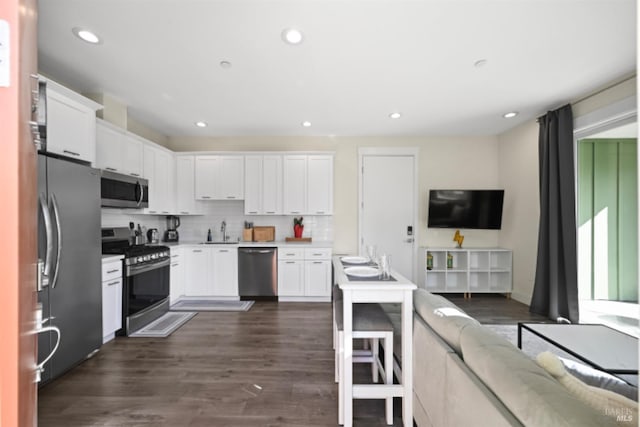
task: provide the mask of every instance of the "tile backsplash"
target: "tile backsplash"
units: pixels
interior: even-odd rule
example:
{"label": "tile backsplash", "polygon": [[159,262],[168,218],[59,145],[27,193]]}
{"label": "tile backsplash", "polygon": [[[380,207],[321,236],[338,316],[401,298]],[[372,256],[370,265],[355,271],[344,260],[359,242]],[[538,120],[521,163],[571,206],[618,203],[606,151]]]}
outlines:
{"label": "tile backsplash", "polygon": [[[226,221],[227,227],[227,234],[231,240],[241,239],[245,221],[253,222],[254,226],[275,226],[276,234],[276,240],[283,240],[287,237],[293,236],[293,216],[287,215],[278,216],[244,215],[244,201],[209,201],[200,203],[204,215],[180,216],[181,224],[178,230],[181,241],[206,241],[208,229],[211,229],[213,240],[221,240],[222,236],[221,229],[222,220]],[[108,227],[115,226],[128,227],[129,221],[147,228],[157,228],[162,236],[166,228],[165,216],[135,214],[127,210],[109,209],[104,208],[102,212],[102,227]],[[314,241],[333,241],[333,216],[304,216],[304,237],[312,237]]]}

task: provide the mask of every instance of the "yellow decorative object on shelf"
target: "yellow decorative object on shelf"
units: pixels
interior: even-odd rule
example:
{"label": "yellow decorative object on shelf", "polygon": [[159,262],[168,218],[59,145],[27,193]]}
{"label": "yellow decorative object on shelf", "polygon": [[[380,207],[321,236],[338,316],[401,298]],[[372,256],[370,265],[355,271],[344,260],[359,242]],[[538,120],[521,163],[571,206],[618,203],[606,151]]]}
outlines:
{"label": "yellow decorative object on shelf", "polygon": [[453,238],[453,241],[457,242],[458,246],[458,248],[462,248],[462,244],[464,240],[464,237],[461,233],[460,235],[460,230],[456,230],[455,234]]}

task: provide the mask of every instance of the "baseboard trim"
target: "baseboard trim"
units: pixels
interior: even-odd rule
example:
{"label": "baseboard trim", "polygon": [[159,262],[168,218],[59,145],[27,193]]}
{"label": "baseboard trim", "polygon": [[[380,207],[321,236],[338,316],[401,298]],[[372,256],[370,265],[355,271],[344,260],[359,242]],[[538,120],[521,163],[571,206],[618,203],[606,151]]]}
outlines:
{"label": "baseboard trim", "polygon": [[513,299],[528,306],[530,305],[531,299],[531,295],[529,295],[522,293],[517,292],[513,291],[511,295],[512,299]]}

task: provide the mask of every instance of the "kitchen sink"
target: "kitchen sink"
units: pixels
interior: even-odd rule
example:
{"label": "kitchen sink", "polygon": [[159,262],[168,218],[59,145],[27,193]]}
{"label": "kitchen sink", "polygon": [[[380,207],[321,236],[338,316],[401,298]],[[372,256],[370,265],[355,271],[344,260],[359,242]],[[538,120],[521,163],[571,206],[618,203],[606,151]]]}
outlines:
{"label": "kitchen sink", "polygon": [[224,245],[236,245],[240,243],[237,241],[208,241],[206,242],[202,242],[199,244]]}

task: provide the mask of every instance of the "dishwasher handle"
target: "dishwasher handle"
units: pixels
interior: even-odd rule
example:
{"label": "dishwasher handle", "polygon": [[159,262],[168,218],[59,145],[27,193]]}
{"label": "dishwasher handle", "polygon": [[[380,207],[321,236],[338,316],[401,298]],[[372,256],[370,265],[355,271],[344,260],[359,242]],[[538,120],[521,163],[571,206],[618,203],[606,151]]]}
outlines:
{"label": "dishwasher handle", "polygon": [[246,254],[268,254],[275,253],[275,249],[240,249],[241,253]]}

